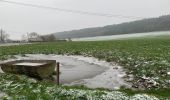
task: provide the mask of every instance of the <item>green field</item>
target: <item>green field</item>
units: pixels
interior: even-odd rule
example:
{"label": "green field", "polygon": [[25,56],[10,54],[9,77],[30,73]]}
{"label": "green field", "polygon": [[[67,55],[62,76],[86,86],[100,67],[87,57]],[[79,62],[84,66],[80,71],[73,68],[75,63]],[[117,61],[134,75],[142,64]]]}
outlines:
{"label": "green field", "polygon": [[[133,96],[134,94],[138,94],[144,93],[155,96],[159,98],[170,98],[170,40],[170,36],[164,37],[158,36],[160,37],[148,38],[127,39],[123,40],[104,41],[82,42],[66,42],[40,43],[14,46],[0,47],[0,60],[4,60],[10,57],[14,57],[11,55],[15,55],[34,54],[57,54],[78,55],[91,56],[111,62],[115,62],[123,66],[126,70],[127,74],[133,74],[135,78],[132,82],[135,87],[141,88],[142,85],[142,89],[127,89],[122,87],[119,91],[121,95]],[[70,89],[76,89],[79,87],[70,87],[56,86],[53,84],[47,84],[46,82],[42,82],[30,83],[27,79],[23,79],[17,76],[13,75],[14,76],[3,74],[2,73],[0,81],[0,90],[5,92],[16,99],[17,95],[21,97],[26,98],[25,96],[29,97],[30,100],[34,98],[41,98],[49,100],[52,99],[57,98],[65,100],[69,99],[73,99],[86,100],[90,96],[95,97],[99,99],[104,95],[108,96],[108,94],[103,91],[95,90],[90,90],[85,88],[81,88],[77,90],[75,90],[73,94],[69,93],[63,94],[64,91],[70,91]],[[53,87],[50,94],[46,89],[49,87]],[[144,77],[152,82],[142,81]],[[148,86],[144,84],[154,83],[155,85]],[[58,87],[59,88],[64,90],[62,91],[57,91]],[[77,91],[81,91],[82,90],[85,92],[80,93]],[[119,96],[125,99],[124,96]],[[81,96],[77,96],[78,93]],[[118,92],[117,90],[113,92]],[[75,93],[77,95],[72,95]],[[18,86],[17,88],[17,84],[19,84]],[[32,88],[28,87],[32,86]],[[31,92],[34,90],[35,92]],[[18,81],[15,80],[18,79]]]}

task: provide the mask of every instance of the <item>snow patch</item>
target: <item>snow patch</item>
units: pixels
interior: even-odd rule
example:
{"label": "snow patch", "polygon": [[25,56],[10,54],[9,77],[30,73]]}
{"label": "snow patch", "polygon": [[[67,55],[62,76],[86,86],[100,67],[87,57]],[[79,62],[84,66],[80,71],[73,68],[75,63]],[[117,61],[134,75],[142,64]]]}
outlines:
{"label": "snow patch", "polygon": [[24,62],[20,63],[16,63],[13,65],[18,65],[31,66],[38,66],[46,64],[47,63],[37,63],[27,62]]}

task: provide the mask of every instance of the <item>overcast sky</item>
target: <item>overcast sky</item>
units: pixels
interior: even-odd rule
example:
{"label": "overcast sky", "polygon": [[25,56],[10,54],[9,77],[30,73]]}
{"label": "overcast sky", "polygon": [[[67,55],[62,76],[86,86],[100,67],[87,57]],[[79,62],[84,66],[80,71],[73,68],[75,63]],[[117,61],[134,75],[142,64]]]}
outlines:
{"label": "overcast sky", "polygon": [[[74,29],[78,29],[90,27],[94,27],[115,24],[134,20],[134,19],[123,18],[107,17],[88,15],[80,15],[80,14],[64,12],[46,9],[40,8],[29,7],[18,5],[1,2],[0,3],[0,27],[2,27],[9,35],[10,33],[10,38],[15,39],[20,39],[21,35],[26,33],[29,32],[37,32],[41,34],[47,34],[55,32],[65,31]],[[115,15],[134,16],[147,18],[170,14],[170,0],[9,0],[7,1],[12,1],[25,3],[53,7],[65,9],[76,10],[91,12],[100,13],[106,13]]]}

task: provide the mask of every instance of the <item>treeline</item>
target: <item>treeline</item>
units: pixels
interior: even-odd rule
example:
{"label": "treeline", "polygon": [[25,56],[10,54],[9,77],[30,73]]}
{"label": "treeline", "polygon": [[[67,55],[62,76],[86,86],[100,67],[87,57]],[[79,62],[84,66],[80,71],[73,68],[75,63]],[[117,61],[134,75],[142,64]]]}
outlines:
{"label": "treeline", "polygon": [[99,36],[114,35],[123,34],[140,33],[146,32],[161,31],[170,31],[170,15],[165,15],[167,16],[163,16],[156,18],[152,18],[140,20],[135,21],[131,22],[128,22],[120,24],[110,25],[103,27],[89,28],[77,30],[69,31],[55,33],[53,34],[57,37],[56,38],[64,39],[67,38],[72,38],[89,37]]}
{"label": "treeline", "polygon": [[57,42],[55,41],[59,42],[68,41],[66,40],[56,39],[56,38],[53,34],[43,35],[39,35],[38,33],[34,32],[30,33],[28,33],[23,35],[22,38],[22,40],[20,41],[25,42]]}

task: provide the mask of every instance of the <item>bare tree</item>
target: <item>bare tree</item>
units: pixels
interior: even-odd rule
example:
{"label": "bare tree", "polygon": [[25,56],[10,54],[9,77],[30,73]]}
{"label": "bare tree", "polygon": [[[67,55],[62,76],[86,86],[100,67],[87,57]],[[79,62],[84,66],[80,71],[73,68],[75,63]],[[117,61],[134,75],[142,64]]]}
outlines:
{"label": "bare tree", "polygon": [[54,35],[52,34],[48,36],[49,40],[51,41],[55,41],[56,39]]}
{"label": "bare tree", "polygon": [[41,38],[44,42],[55,41],[56,39],[54,35],[52,34],[48,35],[44,35],[40,36]]}
{"label": "bare tree", "polygon": [[28,38],[35,38],[39,37],[39,34],[35,32],[31,32],[33,33],[29,33],[27,34]]}
{"label": "bare tree", "polygon": [[23,34],[21,38],[21,41],[27,42],[28,41],[28,37],[27,34]]}
{"label": "bare tree", "polygon": [[42,40],[39,34],[35,32],[31,32],[33,33],[28,33],[27,35],[29,43],[30,42],[38,42],[42,41]]}
{"label": "bare tree", "polygon": [[9,34],[6,34],[5,31],[4,32],[1,28],[0,33],[0,42],[4,42],[9,38]]}

